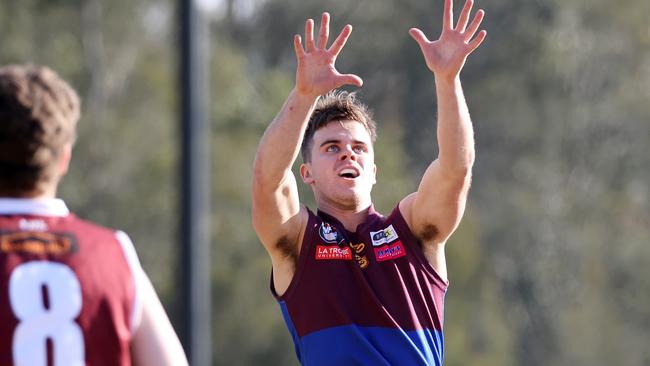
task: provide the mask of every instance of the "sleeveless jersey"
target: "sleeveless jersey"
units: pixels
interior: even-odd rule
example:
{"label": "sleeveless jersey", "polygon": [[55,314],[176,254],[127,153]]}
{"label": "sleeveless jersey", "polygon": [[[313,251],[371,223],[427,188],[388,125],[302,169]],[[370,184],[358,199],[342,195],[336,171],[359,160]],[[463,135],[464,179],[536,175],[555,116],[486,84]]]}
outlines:
{"label": "sleeveless jersey", "polygon": [[356,232],[350,232],[335,218],[319,210],[316,216],[309,210],[309,217],[295,273],[287,290],[282,296],[277,296],[271,279],[271,289],[280,305],[284,319],[293,338],[298,359],[305,365],[441,365],[443,358],[443,305],[447,284],[436,272],[423,255],[420,244],[408,227],[397,206],[387,218],[380,215],[371,207],[367,220],[357,227]]}
{"label": "sleeveless jersey", "polygon": [[126,234],[108,229],[80,219],[69,212],[62,200],[0,199],[0,366],[21,365],[65,366],[72,365],[131,365],[130,343],[140,312],[136,281],[141,269],[131,242]]}

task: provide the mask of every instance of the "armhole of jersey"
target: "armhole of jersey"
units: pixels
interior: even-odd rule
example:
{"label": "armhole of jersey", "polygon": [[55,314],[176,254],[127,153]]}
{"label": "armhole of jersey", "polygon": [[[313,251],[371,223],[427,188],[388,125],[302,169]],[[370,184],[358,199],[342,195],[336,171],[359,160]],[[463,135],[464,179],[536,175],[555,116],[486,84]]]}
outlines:
{"label": "armhole of jersey", "polygon": [[301,247],[296,265],[296,269],[288,287],[282,295],[278,296],[275,290],[273,279],[273,272],[271,272],[270,288],[273,295],[277,301],[286,302],[287,300],[295,290],[304,272],[308,258],[311,255],[313,246],[314,247],[311,227],[315,226],[316,216],[306,207],[308,215],[305,231],[302,242],[300,243]]}
{"label": "armhole of jersey", "polygon": [[134,282],[134,296],[130,320],[130,324],[131,334],[135,334],[135,332],[138,328],[140,323],[142,310],[142,302],[140,296],[140,289],[143,270],[141,266],[136,252],[132,242],[128,235],[122,231],[117,231],[115,235],[121,245],[126,259],[131,271]]}
{"label": "armhole of jersey", "polygon": [[[446,292],[449,286],[449,281],[443,279],[425,257],[421,247],[414,247],[409,244],[409,248],[422,264],[424,269],[430,274],[438,288],[444,292]],[[407,240],[407,244],[411,242],[419,242],[419,241],[408,225],[399,207],[399,202],[398,204],[390,215],[390,219],[389,220],[403,228],[410,240]]]}

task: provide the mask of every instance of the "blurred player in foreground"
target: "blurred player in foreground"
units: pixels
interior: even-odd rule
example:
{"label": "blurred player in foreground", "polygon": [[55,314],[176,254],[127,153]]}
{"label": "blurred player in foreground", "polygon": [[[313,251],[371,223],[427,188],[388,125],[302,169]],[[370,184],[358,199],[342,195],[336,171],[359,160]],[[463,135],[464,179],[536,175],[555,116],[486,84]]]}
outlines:
{"label": "blurred player in foreground", "polygon": [[70,213],[62,200],[55,198],[58,184],[67,171],[75,138],[75,127],[81,110],[77,93],[52,70],[46,67],[26,65],[13,65],[0,68],[0,366],[21,365],[50,365],[59,366],[82,365],[186,365],[187,361],[179,341],[150,281],[141,267],[132,243],[125,232],[111,230],[83,220]]}
{"label": "blurred player in foreground", "polygon": [[[314,39],[314,21],[306,20],[304,41],[296,34],[294,41],[297,60],[296,86],[260,141],[254,167],[253,196],[253,224],[260,239],[270,255],[273,269],[271,285],[293,339],[299,360],[306,365],[441,365],[443,358],[443,303],[448,284],[444,249],[445,243],[457,227],[464,212],[474,159],[473,131],[459,76],[466,59],[484,40],[486,31],[478,31],[484,13],[480,9],[470,22],[472,0],[466,2],[454,27],[452,0],[445,0],[441,35],[437,41],[429,41],[421,30],[414,28],[409,31],[420,47],[427,65],[435,77],[438,111],[437,131],[439,154],[425,172],[417,191],[402,199],[387,218],[374,210],[370,193],[376,177],[374,158],[375,123],[367,109],[350,94],[331,90],[347,84],[361,87],[362,79],[352,74],[342,75],[335,69],[335,61],[353,29],[348,24],[328,49],[329,14],[323,13],[318,38]],[[303,158],[300,173],[302,181],[312,187],[318,210],[314,213],[299,202],[296,180],[290,169],[300,151]]]}

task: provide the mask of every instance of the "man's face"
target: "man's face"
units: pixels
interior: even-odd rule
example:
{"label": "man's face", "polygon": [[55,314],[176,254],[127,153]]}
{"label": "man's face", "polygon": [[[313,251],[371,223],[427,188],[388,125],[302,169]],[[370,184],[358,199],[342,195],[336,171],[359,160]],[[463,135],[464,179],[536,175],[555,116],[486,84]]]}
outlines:
{"label": "man's face", "polygon": [[312,186],[317,202],[331,204],[343,209],[362,208],[370,203],[370,193],[376,177],[376,167],[374,163],[374,152],[370,136],[362,124],[354,121],[346,120],[344,121],[334,121],[319,129],[314,133],[311,148],[311,162],[301,165],[301,175],[304,182]]}

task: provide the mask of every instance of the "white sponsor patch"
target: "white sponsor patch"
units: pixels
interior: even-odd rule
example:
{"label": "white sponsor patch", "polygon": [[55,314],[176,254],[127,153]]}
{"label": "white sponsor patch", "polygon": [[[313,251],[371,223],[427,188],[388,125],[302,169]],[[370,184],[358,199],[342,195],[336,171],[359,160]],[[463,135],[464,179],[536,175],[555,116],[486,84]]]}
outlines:
{"label": "white sponsor patch", "polygon": [[382,230],[374,232],[370,231],[370,235],[373,246],[380,246],[384,244],[389,243],[397,239],[398,239],[398,235],[392,225],[391,225],[386,228]]}
{"label": "white sponsor patch", "polygon": [[21,219],[19,222],[19,227],[21,230],[28,231],[47,231],[48,227],[44,220],[36,219],[30,220],[26,219]]}

